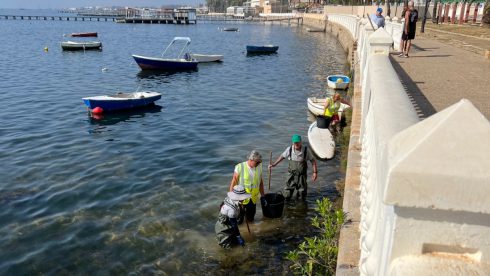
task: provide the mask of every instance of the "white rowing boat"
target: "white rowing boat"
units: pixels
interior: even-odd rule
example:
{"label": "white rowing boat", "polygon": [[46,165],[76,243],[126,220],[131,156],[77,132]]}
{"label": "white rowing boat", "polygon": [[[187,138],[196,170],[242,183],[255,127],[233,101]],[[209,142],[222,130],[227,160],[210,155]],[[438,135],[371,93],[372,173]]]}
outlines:
{"label": "white rowing boat", "polygon": [[[307,100],[308,110],[313,114],[316,116],[322,115],[324,111],[324,108],[325,102],[327,98],[323,98],[309,97]],[[350,108],[350,106],[346,104],[342,103],[339,109],[339,113],[344,111],[348,108]]]}
{"label": "white rowing boat", "polygon": [[214,62],[222,61],[224,57],[223,55],[215,55],[197,54],[190,54],[192,58],[198,61],[199,63]]}

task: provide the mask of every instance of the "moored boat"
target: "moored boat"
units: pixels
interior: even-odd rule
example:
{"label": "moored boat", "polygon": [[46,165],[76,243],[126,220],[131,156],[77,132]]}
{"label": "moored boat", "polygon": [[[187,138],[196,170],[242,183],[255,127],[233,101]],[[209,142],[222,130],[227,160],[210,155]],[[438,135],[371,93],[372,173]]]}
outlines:
{"label": "moored boat", "polygon": [[310,126],[308,132],[308,140],[311,148],[318,158],[323,159],[330,159],[334,157],[335,151],[335,142],[333,136],[328,128],[321,128],[317,127],[317,123],[315,120]]}
{"label": "moored boat", "polygon": [[350,82],[350,78],[348,76],[342,75],[329,75],[327,78],[327,83],[330,88],[337,89],[345,89],[349,86]]}
{"label": "moored boat", "polygon": [[237,32],[239,29],[235,27],[226,27],[222,29],[222,31]]}
{"label": "moored boat", "polygon": [[325,29],[323,28],[307,28],[305,29],[309,32],[325,32]]}
{"label": "moored boat", "polygon": [[75,37],[97,37],[98,35],[98,33],[96,32],[87,32],[83,33],[73,33],[68,36]]}
{"label": "moored boat", "polygon": [[98,107],[103,109],[103,112],[107,112],[137,108],[147,106],[152,104],[161,98],[161,94],[156,92],[149,92],[144,91],[140,92],[136,92],[128,93],[120,92],[116,94],[112,95],[105,95],[89,97],[82,98],[83,101],[87,106],[90,110],[92,110]]}
{"label": "moored boat", "polygon": [[[307,99],[307,103],[308,109],[309,111],[316,116],[323,115],[325,102],[327,98],[322,98],[310,97]],[[339,113],[344,111],[351,106],[348,105],[343,103],[340,103]]]}
{"label": "moored boat", "polygon": [[102,49],[102,43],[99,41],[82,41],[78,42],[74,41],[62,41],[61,44],[62,50],[97,50]]}
{"label": "moored boat", "polygon": [[[175,37],[167,47],[163,53],[162,52],[162,57],[152,57],[137,55],[131,55],[142,70],[154,70],[175,71],[196,70],[198,65],[198,61],[190,56],[188,50],[191,40],[187,37]],[[166,58],[164,57],[169,48],[177,41],[182,41],[186,42],[177,57],[171,58]]]}
{"label": "moored boat", "polygon": [[258,53],[274,53],[278,51],[279,46],[271,45],[247,45],[246,47],[247,53],[257,54]]}
{"label": "moored boat", "polygon": [[222,61],[224,57],[223,55],[214,55],[196,54],[190,54],[192,58],[198,61],[199,63],[214,62]]}

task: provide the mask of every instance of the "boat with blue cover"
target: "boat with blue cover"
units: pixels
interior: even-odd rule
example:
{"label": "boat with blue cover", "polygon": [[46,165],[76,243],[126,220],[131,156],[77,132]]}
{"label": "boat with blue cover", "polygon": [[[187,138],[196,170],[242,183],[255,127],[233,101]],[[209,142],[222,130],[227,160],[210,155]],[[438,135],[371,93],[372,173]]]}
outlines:
{"label": "boat with blue cover", "polygon": [[[198,65],[198,61],[191,56],[189,52],[189,46],[191,42],[191,39],[187,37],[175,37],[167,47],[160,57],[152,57],[137,55],[131,55],[142,70],[154,70],[173,71],[177,71],[196,70]],[[183,41],[184,45],[177,57],[171,58],[166,58],[165,56],[168,50],[178,41]]]}
{"label": "boat with blue cover", "polygon": [[327,83],[330,88],[337,89],[345,89],[349,86],[350,82],[350,78],[348,76],[342,75],[329,75],[327,78]]}
{"label": "boat with blue cover", "polygon": [[246,47],[247,53],[255,54],[259,54],[264,53],[262,54],[270,53],[274,53],[278,51],[279,46],[271,45],[259,45],[261,46],[255,45],[247,45]]}
{"label": "boat with blue cover", "polygon": [[120,92],[116,94],[112,95],[105,95],[89,97],[82,98],[83,101],[91,111],[92,110],[98,107],[103,109],[104,112],[108,112],[121,110],[125,110],[143,107],[154,104],[154,102],[161,98],[161,94],[156,92],[141,91],[143,92],[136,92],[128,93]]}

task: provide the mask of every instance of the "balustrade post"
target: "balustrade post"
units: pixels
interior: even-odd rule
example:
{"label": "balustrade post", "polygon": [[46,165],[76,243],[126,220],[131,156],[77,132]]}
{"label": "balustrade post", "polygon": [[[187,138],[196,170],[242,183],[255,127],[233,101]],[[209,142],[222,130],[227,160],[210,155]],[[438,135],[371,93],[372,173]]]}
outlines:
{"label": "balustrade post", "polygon": [[393,275],[406,274],[409,270],[411,275],[448,275],[456,273],[462,275],[490,275],[490,244],[487,239],[490,232],[490,160],[488,156],[490,149],[490,123],[474,106],[469,100],[463,100],[396,134],[389,142],[387,155],[388,173],[384,194],[384,203],[394,206],[394,224],[385,251],[387,255],[383,275]]}

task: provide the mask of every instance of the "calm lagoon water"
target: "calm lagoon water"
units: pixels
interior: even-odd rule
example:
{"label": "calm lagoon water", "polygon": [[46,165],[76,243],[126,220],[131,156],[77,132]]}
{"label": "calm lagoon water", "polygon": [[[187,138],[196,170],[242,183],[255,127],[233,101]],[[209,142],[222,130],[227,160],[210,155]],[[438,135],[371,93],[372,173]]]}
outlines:
{"label": "calm lagoon water", "polygon": [[[336,40],[328,34],[306,32],[303,28],[284,24],[225,24],[239,27],[239,32],[219,32],[224,23],[199,23],[195,25],[121,24],[110,22],[1,20],[0,83],[1,118],[0,138],[0,274],[189,274],[219,275],[239,271],[247,274],[288,273],[288,264],[282,257],[314,230],[308,228],[310,218],[314,215],[315,200],[324,196],[336,198],[334,181],[340,178],[338,159],[319,163],[319,179],[311,186],[307,204],[286,207],[283,219],[263,219],[259,209],[249,235],[244,225],[241,230],[247,243],[246,247],[224,252],[216,245],[214,227],[220,202],[225,197],[235,164],[244,160],[251,149],[259,149],[267,165],[271,150],[274,159],[286,148],[293,133],[299,133],[305,138],[309,125],[306,98],[310,96],[325,96],[326,75],[342,72],[345,66],[345,55]],[[224,63],[200,64],[198,72],[168,73],[141,73],[130,54],[159,55],[174,36],[191,36],[193,53],[224,54]],[[96,119],[90,116],[82,102],[81,97],[149,89],[163,94],[155,107],[141,111],[123,113]],[[66,39],[62,34],[97,31],[103,44],[103,51],[62,52],[58,42]],[[246,44],[276,44],[281,47],[276,55],[246,56]],[[272,172],[271,193],[283,188],[287,166],[284,162]],[[0,10],[0,14],[13,14],[13,11]],[[14,11],[20,13],[39,14],[32,11]]]}

